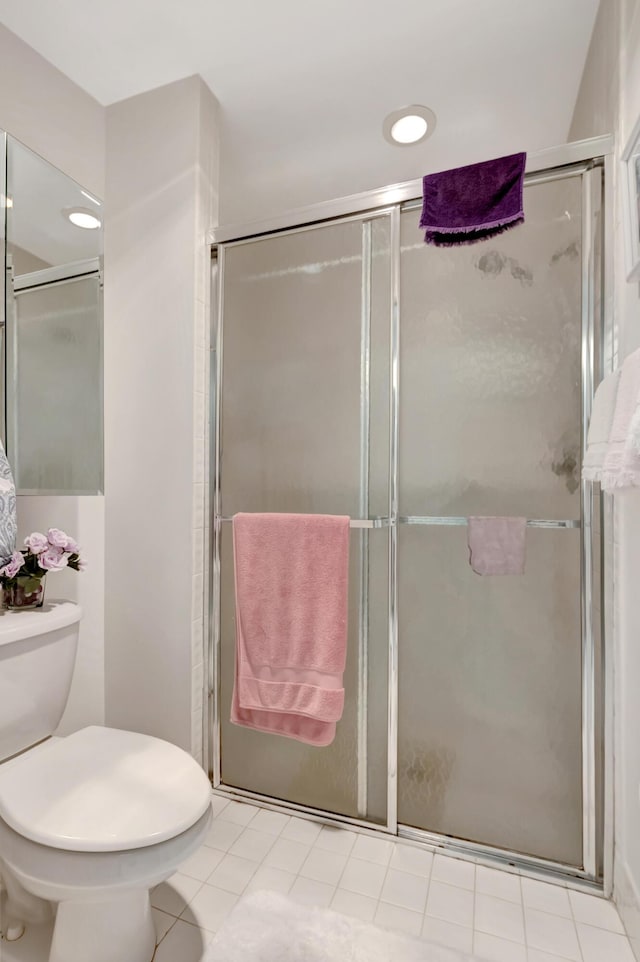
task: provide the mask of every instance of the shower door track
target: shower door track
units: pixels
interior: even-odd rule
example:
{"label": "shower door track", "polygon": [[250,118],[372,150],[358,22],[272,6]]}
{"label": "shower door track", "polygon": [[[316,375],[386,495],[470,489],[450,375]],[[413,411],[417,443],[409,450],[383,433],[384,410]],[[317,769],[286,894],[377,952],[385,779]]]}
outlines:
{"label": "shower door track", "polygon": [[[611,856],[613,841],[613,815],[611,773],[612,741],[611,704],[604,700],[604,809],[601,816],[604,880],[598,879],[596,856],[596,674],[592,611],[592,484],[581,482],[581,519],[530,519],[531,527],[581,529],[583,850],[583,866],[571,865],[397,824],[398,659],[396,558],[398,525],[464,525],[468,519],[455,517],[398,516],[399,272],[399,219],[401,211],[418,207],[422,181],[414,181],[297,211],[270,222],[218,229],[211,233],[213,271],[211,363],[211,522],[208,667],[206,681],[205,743],[209,773],[216,794],[255,801],[268,808],[293,813],[313,820],[353,827],[356,831],[397,836],[483,864],[507,867],[537,878],[557,877],[578,888],[611,890]],[[363,220],[385,214],[391,217],[391,269],[390,338],[391,383],[389,401],[389,517],[356,521],[353,527],[389,527],[389,599],[387,823],[382,824],[309,807],[225,784],[221,780],[220,670],[220,539],[222,523],[232,519],[222,516],[220,477],[223,332],[222,318],[225,245],[245,243],[281,231],[294,232],[336,220]],[[584,450],[594,382],[613,361],[609,356],[595,372],[595,277],[596,265],[593,225],[593,200],[596,189],[604,196],[599,173],[597,186],[588,172],[608,167],[613,138],[602,137],[528,155],[526,185],[583,175],[582,244],[582,445]],[[602,691],[611,692],[609,600],[604,598],[605,621],[602,644],[604,665]],[[615,344],[609,313],[601,306],[600,347]],[[366,743],[366,716],[358,711],[358,747]],[[359,688],[366,676],[361,632],[359,647]],[[603,293],[599,305],[608,304],[609,270],[602,270]],[[610,506],[605,505],[603,525],[610,540]],[[358,813],[367,796],[359,781]],[[607,208],[604,235],[610,236],[610,212]],[[360,597],[366,597],[366,586],[360,577]],[[360,502],[365,516],[366,500]],[[363,383],[368,386],[363,367]]]}
{"label": "shower door track", "polygon": [[422,847],[435,853],[442,853],[483,866],[511,870],[526,877],[543,880],[559,879],[569,887],[579,891],[602,893],[603,883],[587,876],[575,866],[538,857],[426,831],[399,823],[395,832],[390,830],[386,825],[282,800],[249,790],[227,785],[221,782],[213,788],[213,794],[223,799],[257,804],[267,810],[295,816],[326,825],[330,825],[374,837],[386,836],[417,843]]}

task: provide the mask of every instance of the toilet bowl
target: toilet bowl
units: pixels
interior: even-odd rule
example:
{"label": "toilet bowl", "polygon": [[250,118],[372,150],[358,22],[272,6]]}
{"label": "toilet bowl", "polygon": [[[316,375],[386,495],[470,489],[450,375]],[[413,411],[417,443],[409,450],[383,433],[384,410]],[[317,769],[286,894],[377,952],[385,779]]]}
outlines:
{"label": "toilet bowl", "polygon": [[[52,690],[60,679],[60,665],[69,666],[69,648],[80,617],[77,607],[64,603],[63,611],[53,608],[47,617],[15,621],[22,616],[0,616],[0,688],[14,722],[12,733],[0,706],[0,875],[7,891],[4,926],[15,938],[25,925],[56,914],[49,962],[151,962],[155,948],[155,933],[149,899],[150,890],[165,879],[200,845],[211,821],[210,786],[204,771],[188,754],[170,743],[150,736],[98,726],[90,726],[63,738],[48,737],[52,719],[65,705],[68,689],[52,711]],[[3,757],[2,752],[32,738],[36,730],[42,738]],[[39,669],[45,663],[50,667],[49,691],[45,693]]]}
{"label": "toilet bowl", "polygon": [[38,899],[57,906],[50,962],[149,962],[155,949],[155,935],[149,902],[149,890],[167,878],[201,843],[211,818],[209,782],[201,769],[184,751],[156,738],[107,728],[88,727],[65,738],[50,740],[0,766],[0,860],[9,896],[9,915],[22,915],[23,922],[44,917],[47,908]]}

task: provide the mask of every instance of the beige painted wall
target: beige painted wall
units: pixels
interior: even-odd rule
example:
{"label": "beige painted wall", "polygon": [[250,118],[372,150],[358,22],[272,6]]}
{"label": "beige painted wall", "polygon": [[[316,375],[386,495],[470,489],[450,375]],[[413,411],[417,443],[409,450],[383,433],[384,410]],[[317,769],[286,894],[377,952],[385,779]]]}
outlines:
{"label": "beige painted wall", "polygon": [[[615,496],[614,553],[615,740],[615,895],[636,954],[640,960],[640,754],[637,733],[640,729],[640,701],[636,693],[640,676],[640,602],[638,598],[637,581],[640,568],[640,490],[632,490]],[[569,135],[572,140],[612,131],[616,137],[613,210],[614,260],[613,305],[619,345],[618,361],[640,346],[640,286],[626,282],[621,154],[640,113],[640,0],[602,0]]]}

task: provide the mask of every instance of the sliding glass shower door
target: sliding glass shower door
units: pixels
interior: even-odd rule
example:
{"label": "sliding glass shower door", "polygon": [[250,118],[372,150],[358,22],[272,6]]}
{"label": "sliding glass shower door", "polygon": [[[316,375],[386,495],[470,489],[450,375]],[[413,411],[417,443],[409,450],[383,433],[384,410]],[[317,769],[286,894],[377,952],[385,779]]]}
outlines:
{"label": "sliding glass shower door", "polygon": [[[224,296],[224,318],[220,438],[220,515],[228,517],[239,511],[255,511],[346,514],[356,519],[387,515],[388,500],[389,216],[382,214],[227,247],[220,266]],[[322,751],[291,740],[240,728],[229,722],[234,669],[235,621],[231,524],[220,523],[221,609],[220,656],[222,749],[221,776],[223,783],[279,799],[349,816],[386,821],[387,723],[379,708],[387,703],[387,602],[388,596],[387,529],[352,529],[350,551],[349,649],[345,679],[345,709],[334,743]]]}
{"label": "sliding glass shower door", "polygon": [[[214,608],[216,722],[214,741],[214,783],[222,788],[356,821],[416,839],[594,877],[601,873],[602,793],[599,560],[600,556],[599,501],[579,476],[593,381],[602,364],[599,296],[602,169],[587,163],[527,177],[524,225],[479,245],[437,250],[422,243],[417,202],[222,244],[217,247],[218,331],[217,341]],[[350,612],[345,711],[334,744],[324,750],[235,726],[228,722],[234,671],[235,618],[230,517],[237,511],[336,513],[370,525],[351,529]],[[468,516],[524,516],[527,520],[526,567],[522,576],[480,577],[469,566]]]}
{"label": "sliding glass shower door", "polygon": [[[525,225],[481,245],[425,251],[415,237],[415,211],[402,214],[400,469],[399,592],[399,731],[398,817],[401,824],[575,865],[582,859],[581,560],[580,518],[582,286],[582,177],[528,186]],[[525,516],[528,520],[524,576],[480,577],[469,566],[466,517],[472,515]]]}

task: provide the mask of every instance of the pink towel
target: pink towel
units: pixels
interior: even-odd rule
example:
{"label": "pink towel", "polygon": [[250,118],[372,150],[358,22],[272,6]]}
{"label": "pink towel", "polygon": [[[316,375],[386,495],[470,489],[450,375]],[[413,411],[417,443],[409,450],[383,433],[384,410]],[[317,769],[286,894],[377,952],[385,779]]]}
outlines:
{"label": "pink towel", "polygon": [[524,574],[526,526],[526,519],[519,517],[468,517],[468,544],[470,551],[470,564],[475,573],[482,575],[520,575]]}
{"label": "pink towel", "polygon": [[601,476],[601,485],[603,490],[610,491],[622,488],[640,485],[640,455],[633,446],[631,435],[631,422],[640,398],[640,350],[636,350],[625,359],[621,371],[608,447]]}
{"label": "pink towel", "polygon": [[345,667],[347,638],[349,518],[341,516],[290,514],[239,514],[233,518],[236,613],[236,665],[231,722],[254,729],[286,736],[320,747],[331,743],[344,706],[343,672]]}

